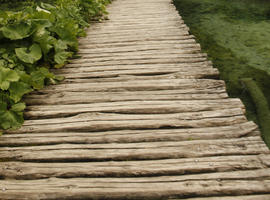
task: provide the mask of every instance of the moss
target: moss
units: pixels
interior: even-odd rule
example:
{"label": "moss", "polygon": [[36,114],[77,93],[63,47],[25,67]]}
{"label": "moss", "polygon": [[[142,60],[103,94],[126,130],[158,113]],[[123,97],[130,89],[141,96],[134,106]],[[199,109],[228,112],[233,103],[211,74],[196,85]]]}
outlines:
{"label": "moss", "polygon": [[256,106],[256,110],[258,115],[259,125],[260,125],[264,141],[265,141],[269,148],[270,148],[270,115],[268,103],[263,93],[257,85],[255,81],[250,78],[244,78],[246,79],[242,79],[242,81],[246,87],[249,93],[252,98],[254,103]]}
{"label": "moss", "polygon": [[246,89],[240,81],[242,78],[251,77],[257,84],[263,93],[269,106],[270,98],[270,58],[269,54],[270,50],[270,1],[266,0],[221,0],[217,1],[213,0],[173,0],[185,22],[190,28],[190,32],[195,36],[202,47],[202,50],[208,54],[210,60],[212,60],[215,67],[219,69],[221,75],[221,79],[225,80],[228,93],[232,97],[236,97],[241,98],[246,107],[248,119],[258,122],[258,115],[256,111],[256,107],[251,97]]}

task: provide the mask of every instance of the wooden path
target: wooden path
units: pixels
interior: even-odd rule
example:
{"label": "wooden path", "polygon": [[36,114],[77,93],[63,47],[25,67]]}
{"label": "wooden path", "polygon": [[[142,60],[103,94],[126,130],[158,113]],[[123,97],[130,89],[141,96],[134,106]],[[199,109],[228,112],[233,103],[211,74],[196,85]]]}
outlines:
{"label": "wooden path", "polygon": [[110,20],[94,25],[89,29],[87,38],[81,39],[80,52],[81,58],[74,60],[58,73],[68,77],[61,85],[50,86],[27,97],[28,108],[26,114],[27,119],[24,126],[19,130],[0,138],[0,199],[19,200],[29,199],[72,200],[142,200],[146,199],[161,200],[173,199],[206,200],[270,200],[270,152],[261,139],[257,126],[252,122],[248,122],[244,116],[245,108],[239,99],[228,98],[223,81],[218,80],[218,71],[212,67],[205,54],[200,52],[200,46],[189,33],[187,27],[169,0],[116,0],[108,7]]}

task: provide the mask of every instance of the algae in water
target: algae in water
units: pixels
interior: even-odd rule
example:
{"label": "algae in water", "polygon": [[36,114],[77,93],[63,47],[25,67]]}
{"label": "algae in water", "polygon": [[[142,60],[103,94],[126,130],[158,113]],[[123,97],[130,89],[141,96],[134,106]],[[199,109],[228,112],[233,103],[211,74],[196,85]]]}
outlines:
{"label": "algae in water", "polygon": [[227,90],[231,97],[240,97],[246,107],[248,119],[258,122],[258,116],[252,99],[240,80],[243,78],[252,78],[262,91],[269,105],[270,99],[270,10],[270,1],[264,0],[173,0],[176,6],[186,23],[190,28],[192,34],[196,36],[198,42],[201,44],[203,51],[207,52],[209,59],[213,61],[214,66],[219,69],[222,79],[226,81]]}

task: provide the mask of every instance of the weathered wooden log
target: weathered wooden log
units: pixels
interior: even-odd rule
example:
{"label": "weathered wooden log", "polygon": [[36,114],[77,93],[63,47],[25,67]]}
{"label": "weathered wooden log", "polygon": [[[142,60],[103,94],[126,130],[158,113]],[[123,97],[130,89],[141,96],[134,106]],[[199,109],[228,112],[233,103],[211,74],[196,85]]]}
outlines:
{"label": "weathered wooden log", "polygon": [[[61,199],[81,199],[83,198],[101,200],[102,199],[126,199],[130,200],[141,199],[156,199],[198,197],[198,196],[205,197],[220,195],[226,195],[261,194],[268,193],[270,188],[269,171],[264,169],[262,170],[230,172],[227,172],[195,175],[162,177],[144,178],[120,178],[88,179],[82,178],[68,179],[70,180],[56,178],[35,180],[0,181],[0,193],[2,199]],[[260,178],[264,178],[265,180],[261,182]]]}
{"label": "weathered wooden log", "polygon": [[230,156],[226,156],[194,158],[170,159],[159,160],[139,161],[125,161],[93,162],[89,163],[85,162],[73,163],[33,163],[29,162],[25,163],[21,162],[1,162],[0,175],[2,178],[24,179],[28,180],[55,177],[62,178],[67,178],[86,177],[90,178],[97,177],[144,177],[176,175],[189,175],[201,173],[227,172],[239,170],[254,170],[267,168],[267,161],[270,162],[270,154],[258,156],[254,155]]}

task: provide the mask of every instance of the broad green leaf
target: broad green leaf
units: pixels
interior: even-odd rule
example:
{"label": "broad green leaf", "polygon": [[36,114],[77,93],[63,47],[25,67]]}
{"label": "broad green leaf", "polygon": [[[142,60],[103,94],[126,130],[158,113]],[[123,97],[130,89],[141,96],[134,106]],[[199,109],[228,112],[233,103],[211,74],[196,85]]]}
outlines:
{"label": "broad green leaf", "polygon": [[6,102],[2,102],[0,100],[0,129],[5,129],[14,128],[12,129],[19,128],[22,124],[24,120],[23,117],[22,109],[23,111],[23,106],[21,103],[17,104],[15,104],[12,106],[14,110],[8,110],[7,108],[7,104]]}
{"label": "broad green leaf", "polygon": [[10,82],[6,81],[4,81],[1,85],[1,89],[3,90],[7,90],[9,88],[10,84]]}
{"label": "broad green leaf", "polygon": [[4,111],[7,110],[7,103],[2,101],[0,101],[0,111]]}
{"label": "broad green leaf", "polygon": [[31,21],[36,28],[36,29],[47,28],[53,25],[52,24],[48,19],[32,19]]}
{"label": "broad green leaf", "polygon": [[19,112],[23,111],[26,107],[25,103],[16,103],[18,104],[14,104],[11,108],[10,110],[15,112]]}
{"label": "broad green leaf", "polygon": [[10,84],[10,82],[14,82],[18,81],[20,77],[19,76],[15,71],[7,68],[1,67],[0,68],[0,88],[3,90],[7,90],[9,88]]}
{"label": "broad green leaf", "polygon": [[40,46],[44,55],[48,55],[47,54],[53,47],[54,42],[55,44],[56,39],[54,37],[50,36],[48,31],[44,28],[42,28],[35,32],[35,34],[33,36],[33,41],[38,42]]}
{"label": "broad green leaf", "polygon": [[59,40],[58,39],[56,43],[55,41],[54,47],[56,52],[58,52],[68,49],[68,43],[60,39]]}
{"label": "broad green leaf", "polygon": [[55,78],[55,75],[48,70],[47,68],[43,67],[42,67],[37,70],[42,73],[46,78]]}
{"label": "broad green leaf", "polygon": [[43,68],[38,69],[38,70],[31,73],[32,81],[32,86],[36,89],[40,89],[44,87],[46,77],[47,79],[51,78],[55,78],[55,76],[51,73],[49,72],[47,68],[41,67]]}
{"label": "broad green leaf", "polygon": [[31,80],[32,82],[31,76],[24,71],[18,70],[15,71],[19,74],[20,78],[20,81],[28,84],[31,85]]}
{"label": "broad green leaf", "polygon": [[54,57],[55,62],[58,64],[63,64],[68,60],[66,59],[72,56],[72,52],[71,52],[59,51],[61,52],[57,52]]}
{"label": "broad green leaf", "polygon": [[10,91],[10,97],[15,103],[20,101],[23,96],[24,95],[34,90],[30,87],[30,85],[29,84],[22,82],[15,82],[10,84],[9,93]]}
{"label": "broad green leaf", "polygon": [[0,67],[6,67],[7,65],[7,61],[3,60],[5,59],[0,59]]}
{"label": "broad green leaf", "polygon": [[24,121],[22,112],[6,111],[1,111],[0,114],[0,127],[4,128],[2,129],[7,129],[11,128],[14,129],[18,128],[22,125],[23,121]]}
{"label": "broad green leaf", "polygon": [[8,38],[12,40],[16,40],[25,38],[30,36],[34,31],[32,24],[30,23],[20,22],[22,23],[16,24],[7,25],[1,28],[2,32],[4,36],[4,37]]}
{"label": "broad green leaf", "polygon": [[15,50],[16,54],[20,60],[24,61],[23,62],[32,64],[39,60],[42,56],[42,52],[40,46],[37,44],[33,44],[29,49],[29,50],[26,48],[16,48]]}
{"label": "broad green leaf", "polygon": [[53,32],[57,33],[58,36],[64,41],[68,43],[68,45],[76,47],[77,42],[77,38],[79,30],[79,26],[76,24],[75,24],[74,20],[68,19],[70,20],[65,19],[61,19],[58,25],[50,28]]}

